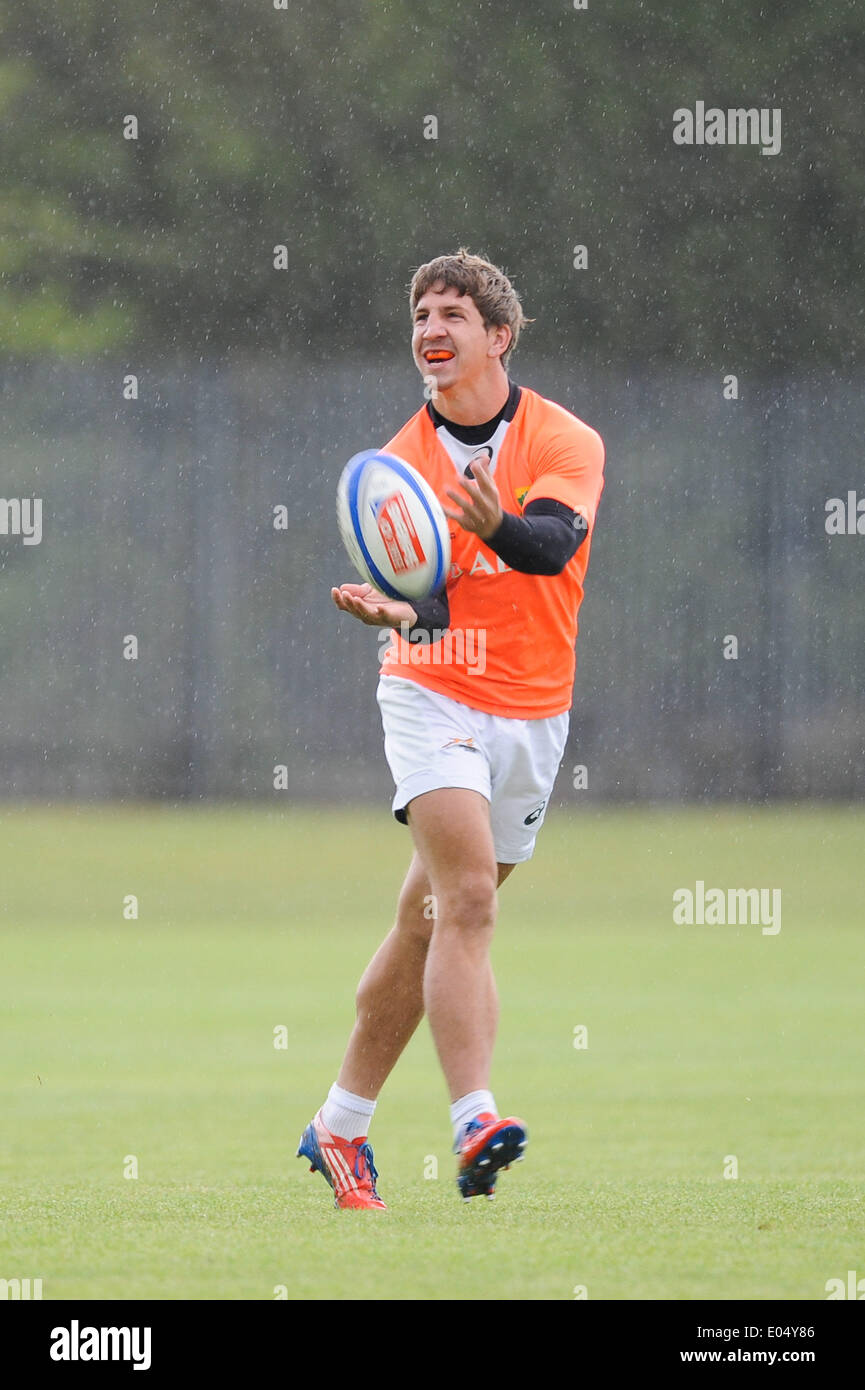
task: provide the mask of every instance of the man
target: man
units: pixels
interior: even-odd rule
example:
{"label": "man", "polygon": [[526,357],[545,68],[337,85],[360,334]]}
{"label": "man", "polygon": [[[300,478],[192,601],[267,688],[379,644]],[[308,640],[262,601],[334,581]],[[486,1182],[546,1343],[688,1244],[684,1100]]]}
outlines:
{"label": "man", "polygon": [[505,368],[526,320],[510,280],[494,265],[463,250],[419,267],[410,287],[413,358],[432,396],[384,448],[421,471],[451,519],[452,566],[444,588],[424,602],[392,601],[368,584],[345,584],[331,590],[335,606],[366,624],[394,629],[381,669],[378,691],[387,757],[396,785],[392,812],[411,832],[416,849],[398,900],[396,923],[364,973],[357,992],[357,1018],[337,1080],[297,1150],[331,1185],[338,1208],[383,1209],[368,1134],[379,1091],[425,1013],[449,1089],[460,1194],[493,1196],[498,1172],[523,1156],[527,1128],[517,1117],[500,1118],[489,1087],[499,1003],[489,955],[499,887],[517,863],[530,859],[564,750],[573,690],[577,620],[603,472],[604,452],[601,437],[567,410],[510,381]]}

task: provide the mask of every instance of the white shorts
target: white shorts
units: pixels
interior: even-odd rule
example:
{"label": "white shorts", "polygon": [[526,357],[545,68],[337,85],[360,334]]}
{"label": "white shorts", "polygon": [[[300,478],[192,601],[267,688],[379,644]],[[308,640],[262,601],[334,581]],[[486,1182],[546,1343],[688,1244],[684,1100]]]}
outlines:
{"label": "white shorts", "polygon": [[490,817],[497,862],[518,863],[530,859],[563,755],[569,726],[569,713],[529,720],[490,715],[399,676],[380,676],[376,695],[383,721],[385,754],[397,788],[391,805],[396,819],[407,825],[405,809],[414,796],[449,786],[478,790],[490,803]]}

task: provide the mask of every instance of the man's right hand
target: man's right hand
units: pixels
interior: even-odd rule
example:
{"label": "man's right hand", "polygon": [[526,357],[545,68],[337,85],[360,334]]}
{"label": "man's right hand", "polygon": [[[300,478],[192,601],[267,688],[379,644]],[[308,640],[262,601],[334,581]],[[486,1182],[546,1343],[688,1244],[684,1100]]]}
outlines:
{"label": "man's right hand", "polygon": [[333,601],[339,609],[352,615],[367,625],[399,628],[402,623],[414,624],[417,620],[417,614],[410,602],[402,600],[392,600],[368,583],[347,583],[331,590]]}

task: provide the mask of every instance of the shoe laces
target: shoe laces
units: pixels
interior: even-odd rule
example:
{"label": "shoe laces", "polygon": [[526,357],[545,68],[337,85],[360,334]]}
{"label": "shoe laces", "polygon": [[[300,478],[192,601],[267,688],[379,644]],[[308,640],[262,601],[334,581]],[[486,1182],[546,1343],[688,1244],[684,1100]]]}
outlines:
{"label": "shoe laces", "polygon": [[361,1160],[371,1180],[373,1194],[375,1194],[375,1184],[378,1177],[378,1173],[373,1162],[373,1151],[368,1141],[367,1141],[357,1147],[357,1152],[354,1167],[354,1176],[362,1181],[365,1175],[361,1170]]}
{"label": "shoe laces", "polygon": [[470,1135],[484,1128],[487,1122],[482,1121],[475,1117],[465,1124],[454,1143],[453,1152],[459,1155],[463,1143]]}

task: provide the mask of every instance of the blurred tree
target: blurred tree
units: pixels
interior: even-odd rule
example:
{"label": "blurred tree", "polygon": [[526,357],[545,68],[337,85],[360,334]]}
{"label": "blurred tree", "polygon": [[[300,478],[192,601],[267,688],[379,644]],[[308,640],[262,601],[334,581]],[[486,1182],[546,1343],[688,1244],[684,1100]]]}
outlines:
{"label": "blurred tree", "polygon": [[[793,1],[771,13],[743,0],[658,11],[634,0],[577,11],[564,0],[478,0],[470,5],[400,0],[290,0],[283,10],[264,0],[158,0],[142,11],[99,0],[30,0],[23,5],[0,4],[0,91],[7,185],[0,221],[0,346],[7,354],[85,357],[109,348],[210,353],[305,346],[313,355],[381,351],[404,341],[403,289],[415,264],[462,242],[504,264],[522,291],[538,345],[570,358],[589,349],[598,362],[687,362],[717,370],[777,375],[794,363],[848,366],[862,344],[862,307],[850,290],[861,274],[858,225],[863,199],[861,72],[865,19],[849,0]],[[689,148],[672,143],[673,110],[699,100],[722,107],[777,107],[782,111],[781,153],[766,157],[755,146]],[[572,266],[577,243],[588,247],[588,269]],[[277,244],[288,247],[287,270],[273,268]],[[437,116],[437,139],[424,139],[424,117]],[[138,139],[124,139],[124,117],[137,119]]]}

